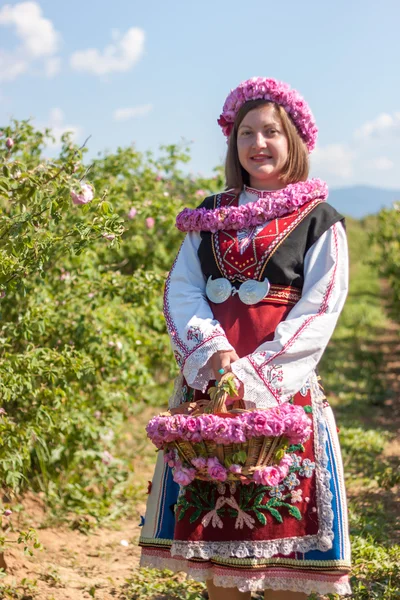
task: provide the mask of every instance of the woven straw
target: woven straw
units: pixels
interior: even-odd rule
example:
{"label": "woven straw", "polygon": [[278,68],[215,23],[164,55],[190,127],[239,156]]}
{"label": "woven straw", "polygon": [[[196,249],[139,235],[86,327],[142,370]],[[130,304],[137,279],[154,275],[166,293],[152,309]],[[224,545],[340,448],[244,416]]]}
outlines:
{"label": "woven straw", "polygon": [[[192,459],[200,457],[207,458],[216,457],[223,466],[226,458],[233,462],[232,458],[235,454],[242,451],[246,452],[247,458],[240,475],[229,473],[229,479],[240,481],[243,477],[251,478],[256,467],[270,466],[277,463],[276,452],[286,445],[284,436],[275,437],[257,436],[242,443],[230,444],[219,444],[210,440],[193,443],[189,441],[176,441],[166,444],[166,450],[175,448],[181,460],[190,464]],[[195,417],[205,412],[225,418],[231,418],[250,411],[244,408],[244,400],[236,400],[228,410],[226,404],[227,392],[215,400],[201,399],[196,402],[184,403],[168,412],[169,415],[182,414],[188,414]],[[197,470],[196,479],[211,480],[205,470]]]}

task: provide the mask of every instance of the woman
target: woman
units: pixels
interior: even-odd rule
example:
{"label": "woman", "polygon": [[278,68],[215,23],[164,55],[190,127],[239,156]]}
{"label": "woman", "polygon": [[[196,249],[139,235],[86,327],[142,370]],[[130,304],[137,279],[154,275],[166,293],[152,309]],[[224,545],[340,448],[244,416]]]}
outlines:
{"label": "woman", "polygon": [[272,79],[256,78],[245,81],[229,94],[218,122],[229,141],[226,162],[227,191],[205,199],[197,210],[186,209],[177,217],[177,226],[187,234],[166,283],[164,312],[176,360],[182,371],[169,406],[204,397],[210,382],[231,370],[240,382],[239,394],[248,408],[266,409],[287,401],[303,406],[313,423],[313,436],[304,446],[290,447],[293,463],[289,474],[279,486],[214,484],[197,480],[181,489],[173,481],[169,467],[158,460],[141,539],[142,565],[184,570],[194,579],[206,581],[211,600],[249,598],[252,590],[265,590],[265,599],[301,600],[312,592],[349,594],[350,552],[343,473],[334,418],[320,386],[315,369],[332,334],[347,293],[348,267],[347,246],[343,218],[326,202],[327,184],[317,179],[308,180],[308,156],[315,146],[317,130],[311,111],[303,98],[286,84]]}

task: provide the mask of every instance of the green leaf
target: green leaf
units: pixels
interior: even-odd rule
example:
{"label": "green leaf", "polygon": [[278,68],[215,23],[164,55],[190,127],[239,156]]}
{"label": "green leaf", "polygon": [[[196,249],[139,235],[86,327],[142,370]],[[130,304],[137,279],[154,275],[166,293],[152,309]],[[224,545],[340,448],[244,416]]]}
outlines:
{"label": "green leaf", "polygon": [[233,453],[232,459],[235,464],[239,464],[244,465],[247,459],[247,453],[243,450],[242,450],[238,452],[234,454]]}
{"label": "green leaf", "polygon": [[284,522],[283,521],[283,519],[279,511],[273,508],[269,507],[268,510],[273,517],[280,523]]}
{"label": "green leaf", "polygon": [[289,513],[293,516],[298,520],[302,520],[302,516],[299,509],[296,507],[292,505],[289,505],[288,509]]}
{"label": "green leaf", "polygon": [[308,413],[312,413],[312,409],[313,410],[311,405],[306,405],[303,407],[305,412]]}
{"label": "green leaf", "polygon": [[200,509],[196,509],[191,516],[190,515],[189,521],[191,524],[195,522],[201,515],[203,511]]}
{"label": "green leaf", "polygon": [[267,520],[264,514],[258,510],[254,508],[254,512],[257,518],[262,525],[266,525],[267,524]]}
{"label": "green leaf", "polygon": [[181,521],[184,517],[187,509],[185,508],[181,508],[179,512],[178,519],[178,521]]}

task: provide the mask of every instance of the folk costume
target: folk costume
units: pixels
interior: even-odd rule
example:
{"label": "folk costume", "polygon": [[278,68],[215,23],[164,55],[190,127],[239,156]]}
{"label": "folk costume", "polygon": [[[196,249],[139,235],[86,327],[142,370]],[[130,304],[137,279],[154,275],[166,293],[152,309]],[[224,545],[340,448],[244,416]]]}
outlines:
{"label": "folk costume", "polygon": [[[347,594],[351,592],[349,584],[350,552],[343,470],[335,422],[315,369],[331,336],[347,295],[348,257],[343,217],[326,202],[327,185],[315,178],[272,192],[262,191],[245,186],[241,193],[225,192],[208,197],[197,210],[186,209],[178,217],[176,225],[187,234],[166,282],[164,312],[176,360],[181,370],[170,403],[174,407],[189,400],[203,398],[214,377],[209,360],[216,351],[234,349],[240,358],[231,365],[232,371],[244,385],[244,400],[247,408],[266,409],[287,402],[302,406],[309,416],[314,431],[307,443],[288,448],[293,460],[290,472],[279,486],[195,481],[181,488],[173,480],[171,470],[159,452],[140,541],[142,549],[141,565],[184,571],[197,580],[212,580],[216,586],[237,587],[240,591],[271,589],[292,591]],[[279,82],[259,78],[242,84],[228,98],[219,122],[227,136],[240,104],[260,94],[289,107],[297,106],[297,117],[287,109],[310,150],[314,147],[316,132],[311,113],[297,93]]]}

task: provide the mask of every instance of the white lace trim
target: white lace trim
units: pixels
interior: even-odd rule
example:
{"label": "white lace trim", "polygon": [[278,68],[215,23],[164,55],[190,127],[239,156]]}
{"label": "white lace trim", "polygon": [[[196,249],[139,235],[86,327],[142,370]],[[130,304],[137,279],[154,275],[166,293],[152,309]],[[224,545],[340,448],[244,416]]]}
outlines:
{"label": "white lace trim", "polygon": [[209,381],[214,379],[214,374],[211,367],[208,363],[209,360],[214,353],[221,350],[233,350],[233,348],[224,334],[220,334],[206,341],[190,354],[186,359],[183,369],[183,375],[190,386],[203,392],[206,391]]}
{"label": "white lace trim", "polygon": [[247,358],[245,358],[234,362],[231,366],[232,371],[244,385],[244,395],[246,408],[251,409],[266,409],[277,405],[278,403],[275,397],[260,378],[255,373],[254,368]]}
{"label": "white lace trim", "polygon": [[351,594],[351,588],[348,580],[341,581],[345,576],[338,576],[338,582],[330,582],[312,579],[305,579],[285,577],[272,577],[271,573],[267,573],[254,572],[254,578],[241,577],[238,575],[215,575],[212,567],[204,568],[192,568],[185,559],[181,559],[153,556],[142,554],[140,564],[141,567],[150,567],[162,569],[166,568],[175,572],[180,571],[186,572],[188,576],[197,581],[204,582],[208,580],[213,580],[214,585],[227,588],[232,587],[236,587],[240,592],[259,591],[267,589],[298,592],[303,592],[308,594],[315,593],[324,594],[335,593],[341,595]]}
{"label": "white lace trim", "polygon": [[310,378],[313,413],[316,469],[317,505],[320,527],[318,534],[312,535],[273,540],[247,541],[218,541],[214,542],[204,541],[186,541],[174,540],[171,549],[171,556],[178,556],[186,558],[194,558],[209,559],[214,556],[245,558],[249,557],[266,558],[279,554],[287,555],[293,552],[300,552],[304,553],[313,550],[327,551],[331,549],[334,536],[333,525],[332,494],[330,490],[330,474],[327,468],[328,459],[325,447],[327,435],[322,403],[324,396],[318,384],[315,372]]}

